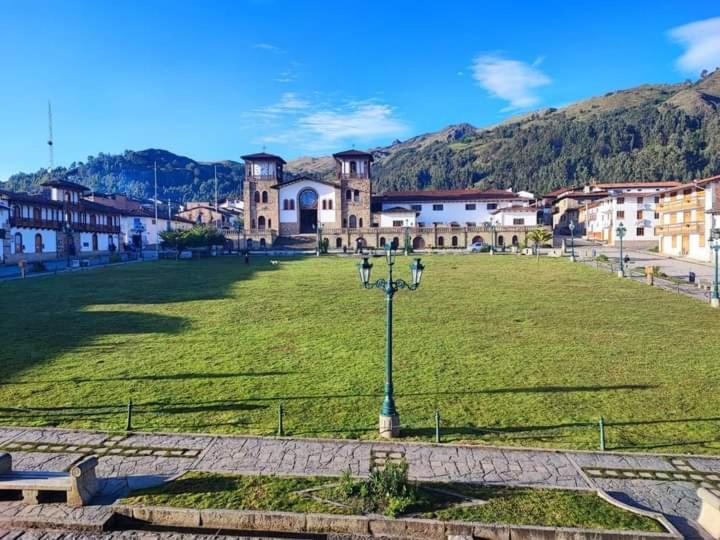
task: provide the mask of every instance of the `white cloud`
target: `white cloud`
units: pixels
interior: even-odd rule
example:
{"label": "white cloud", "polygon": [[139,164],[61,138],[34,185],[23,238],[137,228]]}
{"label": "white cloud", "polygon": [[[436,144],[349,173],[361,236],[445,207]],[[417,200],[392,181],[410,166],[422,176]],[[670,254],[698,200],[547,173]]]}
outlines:
{"label": "white cloud", "polygon": [[374,101],[348,101],[335,107],[323,102],[311,102],[293,93],[283,93],[278,103],[252,111],[249,115],[258,124],[262,124],[264,133],[255,142],[269,144],[290,144],[306,150],[333,150],[343,142],[354,143],[370,142],[380,137],[395,137],[408,131],[408,126],[401,120],[397,118],[394,110],[390,105]]}
{"label": "white cloud", "polygon": [[541,57],[531,65],[517,60],[513,60],[494,55],[482,55],[476,58],[472,66],[473,78],[492,95],[510,103],[504,110],[522,109],[536,105],[540,100],[534,91],[536,88],[550,84],[552,80],[536,67],[543,61]]}
{"label": "white cloud", "polygon": [[720,65],[720,16],[698,21],[671,29],[669,33],[670,37],[684,47],[685,51],[677,61],[678,68],[686,72],[699,72],[704,69],[713,70]]}
{"label": "white cloud", "polygon": [[252,48],[265,50],[276,53],[285,53],[284,49],[274,45],[267,43],[262,42],[260,43],[256,43],[252,45]]}

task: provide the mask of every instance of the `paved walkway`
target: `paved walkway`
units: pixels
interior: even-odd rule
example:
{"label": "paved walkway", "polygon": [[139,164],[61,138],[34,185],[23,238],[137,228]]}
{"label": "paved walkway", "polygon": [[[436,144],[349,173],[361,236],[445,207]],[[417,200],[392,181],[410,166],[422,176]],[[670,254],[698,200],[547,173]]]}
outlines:
{"label": "paved walkway", "polygon": [[412,477],[418,480],[483,482],[487,484],[578,489],[601,487],[619,499],[642,508],[662,512],[687,537],[700,537],[695,521],[699,512],[699,502],[695,493],[698,486],[720,489],[720,457],[693,457],[497,448],[490,447],[361,441],[344,441],[186,435],[142,434],[116,435],[87,431],[24,428],[0,428],[0,451],[11,452],[16,470],[64,471],[85,455],[95,454],[100,457],[97,472],[102,488],[94,506],[74,510],[58,504],[30,506],[17,502],[0,502],[0,527],[23,527],[23,523],[43,519],[49,524],[77,523],[102,524],[111,513],[107,506],[133,489],[157,484],[189,470],[231,473],[314,475],[337,475],[349,469],[356,475],[367,475],[374,465],[389,460],[407,459]]}

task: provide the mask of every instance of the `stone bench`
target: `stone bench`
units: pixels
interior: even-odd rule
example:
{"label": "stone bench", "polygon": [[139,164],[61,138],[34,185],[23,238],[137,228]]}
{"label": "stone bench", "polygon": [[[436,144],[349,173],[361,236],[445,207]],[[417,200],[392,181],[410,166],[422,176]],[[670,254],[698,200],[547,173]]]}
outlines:
{"label": "stone bench", "polygon": [[697,494],[701,501],[701,511],[698,520],[699,525],[705,529],[709,533],[712,538],[720,539],[720,493],[716,490],[710,490],[703,488],[699,488]]}
{"label": "stone bench", "polygon": [[57,492],[65,492],[68,506],[78,507],[86,505],[97,491],[97,484],[95,469],[98,463],[97,457],[93,456],[85,458],[70,469],[69,473],[57,472],[12,471],[12,460],[10,454],[0,452],[0,491],[20,491],[23,497],[23,501],[29,504],[38,504],[40,493]]}

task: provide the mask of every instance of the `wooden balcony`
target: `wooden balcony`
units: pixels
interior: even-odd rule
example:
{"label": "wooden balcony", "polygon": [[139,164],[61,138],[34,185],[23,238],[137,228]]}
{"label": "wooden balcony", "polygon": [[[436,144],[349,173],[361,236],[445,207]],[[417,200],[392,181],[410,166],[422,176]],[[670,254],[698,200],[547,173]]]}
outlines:
{"label": "wooden balcony", "polygon": [[705,229],[705,225],[704,221],[696,221],[692,222],[686,222],[671,224],[667,224],[657,225],[655,228],[655,235],[658,236],[671,235],[694,234],[704,233]]}
{"label": "wooden balcony", "polygon": [[696,209],[704,209],[704,196],[685,196],[685,197],[673,200],[667,201],[663,199],[656,206],[658,212],[668,212],[689,210]]}
{"label": "wooden balcony", "polygon": [[[30,218],[10,217],[10,226],[15,227],[43,229],[62,230],[64,222],[56,220],[50,220]],[[116,225],[81,223],[72,223],[71,226],[74,231],[83,232],[93,232],[115,234],[120,234],[120,226]]]}

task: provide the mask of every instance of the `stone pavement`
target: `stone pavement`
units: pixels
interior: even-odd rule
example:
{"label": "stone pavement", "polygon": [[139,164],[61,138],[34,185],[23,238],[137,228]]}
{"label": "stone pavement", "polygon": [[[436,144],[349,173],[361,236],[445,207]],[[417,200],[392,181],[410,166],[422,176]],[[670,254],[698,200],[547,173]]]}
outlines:
{"label": "stone pavement", "polygon": [[101,483],[101,492],[96,499],[97,505],[75,510],[56,504],[29,506],[16,502],[0,502],[0,527],[22,528],[24,523],[39,519],[60,526],[82,520],[99,531],[110,511],[107,506],[133,489],[158,484],[190,470],[242,474],[337,475],[348,470],[357,475],[367,475],[372,468],[389,460],[407,459],[412,477],[420,480],[481,482],[486,484],[576,489],[602,488],[620,500],[641,508],[661,512],[687,537],[702,537],[694,521],[699,513],[699,502],[695,493],[699,486],[720,490],[720,457],[699,457],[497,448],[472,445],[437,445],[417,443],[275,438],[137,433],[122,435],[86,431],[28,428],[0,428],[0,450],[12,453],[14,469],[64,471],[84,456],[93,454],[99,457],[97,473]]}

